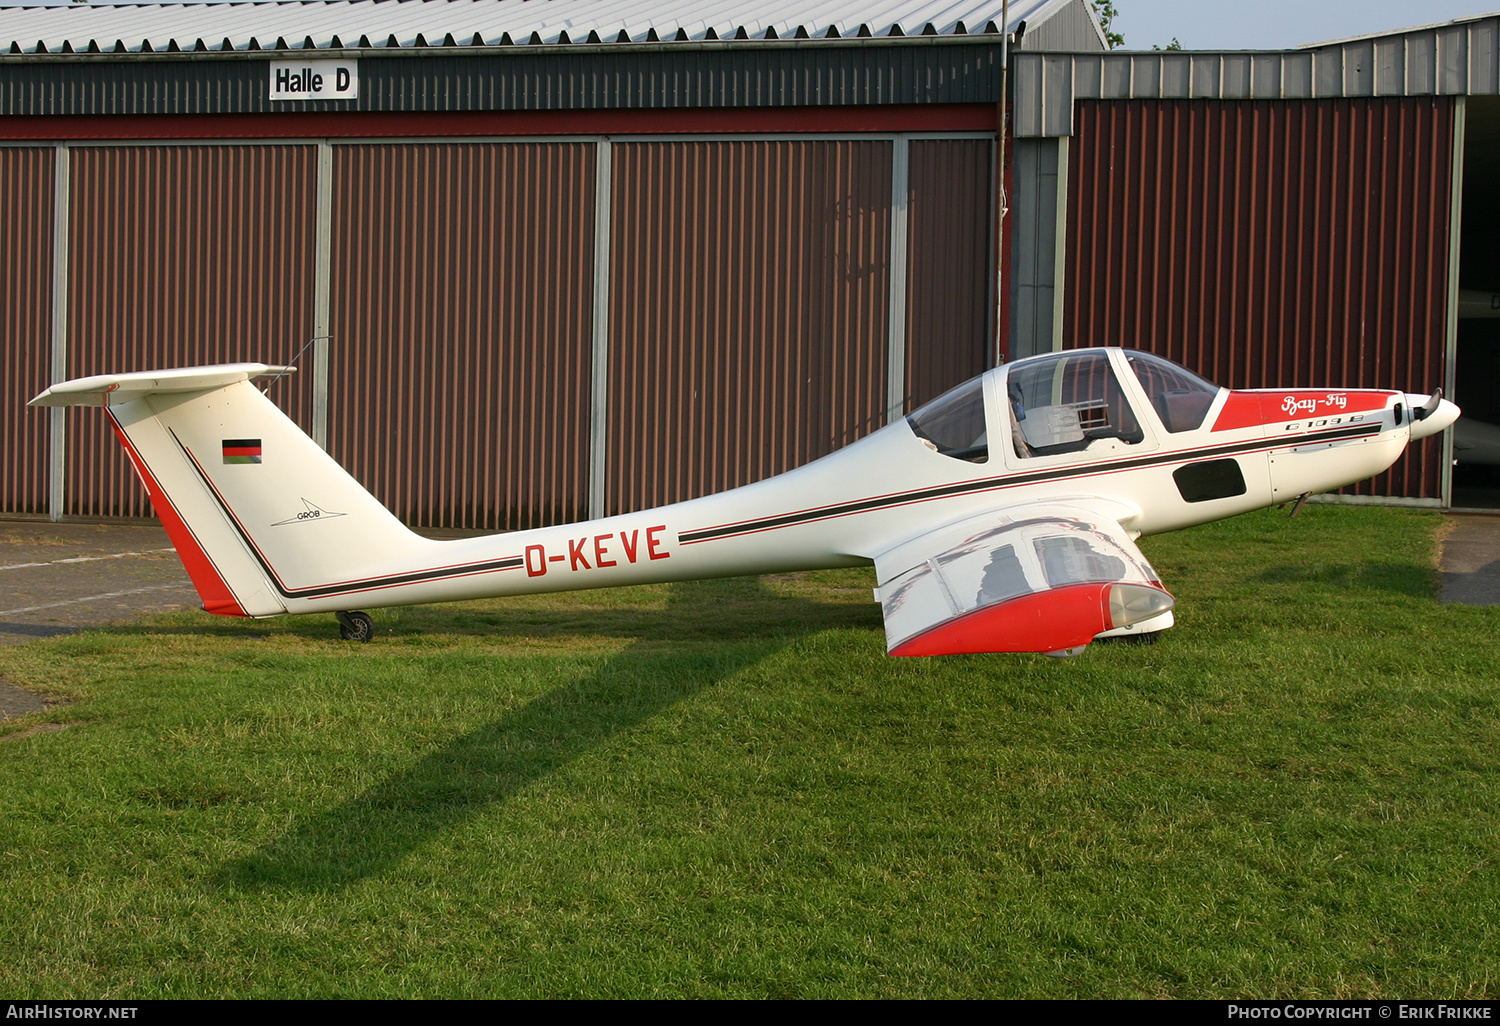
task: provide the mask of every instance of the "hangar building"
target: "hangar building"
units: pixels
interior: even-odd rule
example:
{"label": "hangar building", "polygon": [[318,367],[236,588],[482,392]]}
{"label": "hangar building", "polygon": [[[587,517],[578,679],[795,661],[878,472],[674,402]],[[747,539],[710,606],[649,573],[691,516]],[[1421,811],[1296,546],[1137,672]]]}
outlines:
{"label": "hangar building", "polygon": [[1399,387],[1422,393],[1441,386],[1466,409],[1456,431],[1416,448],[1387,474],[1349,491],[1431,505],[1500,507],[1500,450],[1485,430],[1500,421],[1500,254],[1500,201],[1494,189],[1500,158],[1500,14],[1287,50],[1246,52],[1017,53],[1013,71],[1015,311],[1008,351],[1016,357],[1056,346],[1135,345],[1173,358],[1232,388],[1307,385]]}
{"label": "hangar building", "polygon": [[[1459,386],[1493,373],[1482,350],[1459,346],[1458,287],[1499,288],[1480,271],[1492,213],[1463,187],[1484,174],[1499,59],[1496,16],[1279,53],[1109,53],[1084,0],[1024,0],[984,3],[817,4],[801,0],[756,10],[705,1],[349,0],[335,3],[112,4],[0,10],[0,340],[10,372],[0,384],[0,512],[60,517],[149,515],[147,500],[96,415],[23,408],[48,380],[114,370],[237,360],[299,363],[272,395],[404,521],[417,525],[508,529],[641,508],[756,480],[832,451],[1000,359],[1070,345],[1125,344],[1164,353],[1228,385]],[[1452,499],[1446,452],[1431,443],[1359,493],[1435,505]]]}
{"label": "hangar building", "polygon": [[[239,360],[288,361],[317,338],[274,397],[400,517],[415,525],[514,528],[652,506],[756,480],[829,452],[989,365],[996,357],[996,173],[1004,37],[999,3],[889,3],[879,12],[806,0],[758,8],[700,0],[600,3],[571,0],[353,0],[349,2],[73,6],[0,11],[0,250],[9,269],[0,319],[8,366],[0,407],[8,454],[0,510],[65,516],[148,515],[148,502],[102,425],[73,411],[51,420],[21,405],[49,379],[118,369]],[[1019,46],[1104,47],[1084,0],[1018,0],[1009,7]]]}

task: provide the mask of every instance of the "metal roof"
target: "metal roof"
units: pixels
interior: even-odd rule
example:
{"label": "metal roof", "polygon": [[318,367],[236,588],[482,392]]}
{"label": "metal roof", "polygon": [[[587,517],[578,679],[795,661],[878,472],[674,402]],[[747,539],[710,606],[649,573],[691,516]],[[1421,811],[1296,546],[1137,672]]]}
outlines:
{"label": "metal roof", "polygon": [[1458,17],[1448,21],[1422,24],[1395,30],[1367,33],[1354,36],[1318,41],[1299,45],[1297,49],[1315,49],[1383,38],[1395,35],[1403,35],[1445,28],[1453,25],[1500,16],[1500,10]]}
{"label": "metal roof", "polygon": [[[885,41],[895,37],[962,37],[1000,33],[1002,0],[784,0],[756,5],[739,0],[336,0],[322,3],[297,0],[146,4],[97,1],[89,4],[0,8],[0,59],[22,55],[69,57],[96,55],[334,50],[376,50],[562,47],[574,49],[642,44],[732,44],[737,41]],[[1035,26],[1080,0],[1012,0],[1008,11],[1011,31],[1023,21]]]}
{"label": "metal roof", "polygon": [[1315,99],[1387,96],[1500,95],[1500,14],[1489,14],[1285,51],[1114,51],[1107,53],[1016,53],[1014,62],[1015,134],[1019,137],[1052,137],[1072,135],[1075,99]]}

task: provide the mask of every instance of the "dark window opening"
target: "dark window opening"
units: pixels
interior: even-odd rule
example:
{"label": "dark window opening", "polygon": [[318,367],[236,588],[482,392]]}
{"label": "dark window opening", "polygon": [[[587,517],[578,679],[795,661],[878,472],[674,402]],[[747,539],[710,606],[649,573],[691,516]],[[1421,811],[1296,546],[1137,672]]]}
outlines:
{"label": "dark window opening", "polygon": [[1191,464],[1180,468],[1174,472],[1173,477],[1184,500],[1193,503],[1246,494],[1247,488],[1242,471],[1237,461],[1232,458]]}

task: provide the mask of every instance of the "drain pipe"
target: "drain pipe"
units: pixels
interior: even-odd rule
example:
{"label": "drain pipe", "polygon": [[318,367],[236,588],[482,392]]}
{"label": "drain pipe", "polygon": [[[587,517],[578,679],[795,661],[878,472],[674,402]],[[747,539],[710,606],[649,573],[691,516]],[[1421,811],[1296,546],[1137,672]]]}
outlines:
{"label": "drain pipe", "polygon": [[997,366],[1004,362],[1005,356],[1003,349],[1006,331],[1003,315],[1006,308],[1005,295],[1006,276],[1004,267],[1006,254],[1004,224],[1008,209],[1008,198],[1005,185],[1008,125],[1008,60],[1011,35],[1008,16],[1009,0],[1004,0],[1002,7],[1001,37],[1002,45],[1000,77],[998,158],[996,164],[996,254],[993,364]]}

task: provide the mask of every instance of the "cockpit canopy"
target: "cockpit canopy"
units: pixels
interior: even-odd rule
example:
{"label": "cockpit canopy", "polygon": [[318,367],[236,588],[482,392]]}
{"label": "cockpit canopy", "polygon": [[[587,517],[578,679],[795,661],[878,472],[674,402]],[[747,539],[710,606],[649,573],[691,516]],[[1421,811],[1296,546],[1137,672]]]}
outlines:
{"label": "cockpit canopy", "polygon": [[1178,433],[1200,428],[1220,388],[1171,361],[1150,353],[1127,350],[1125,354],[1128,363],[1168,432]]}
{"label": "cockpit canopy", "polygon": [[[998,437],[1009,437],[1017,458],[1048,456],[1105,447],[1114,449],[1141,444],[1149,434],[1142,424],[1140,393],[1121,385],[1117,361],[1122,357],[1167,433],[1199,430],[1221,389],[1163,357],[1143,352],[1082,349],[1029,358],[958,386],[912,413],[906,420],[919,439],[942,455],[975,463],[987,462],[992,427]],[[993,422],[986,420],[985,382],[1003,378],[1005,394]]]}
{"label": "cockpit canopy", "polygon": [[952,389],[908,416],[907,421],[918,438],[942,455],[977,463],[987,462],[988,452],[983,383],[985,379],[982,375]]}

